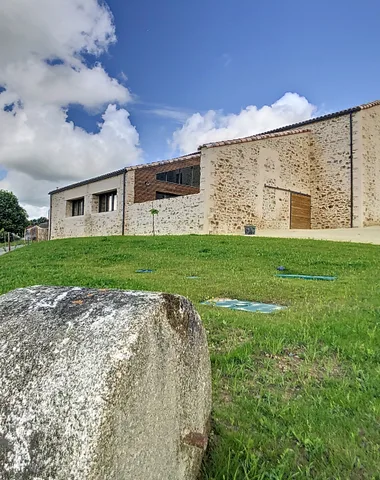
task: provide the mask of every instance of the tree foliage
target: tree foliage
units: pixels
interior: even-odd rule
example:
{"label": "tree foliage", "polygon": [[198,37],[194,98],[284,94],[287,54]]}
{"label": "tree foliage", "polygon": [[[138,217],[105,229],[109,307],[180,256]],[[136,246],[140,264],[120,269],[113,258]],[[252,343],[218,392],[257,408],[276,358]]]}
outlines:
{"label": "tree foliage", "polygon": [[18,234],[22,234],[29,222],[28,221],[27,214],[24,208],[20,206],[17,197],[11,192],[4,190],[0,190],[0,229],[6,232],[10,232]]}
{"label": "tree foliage", "polygon": [[40,225],[40,224],[48,222],[48,218],[44,217],[40,217],[36,219],[33,219],[29,220],[28,225]]}
{"label": "tree foliage", "polygon": [[153,208],[149,210],[152,215],[152,229],[153,237],[155,234],[155,215],[158,215],[159,211],[159,210]]}

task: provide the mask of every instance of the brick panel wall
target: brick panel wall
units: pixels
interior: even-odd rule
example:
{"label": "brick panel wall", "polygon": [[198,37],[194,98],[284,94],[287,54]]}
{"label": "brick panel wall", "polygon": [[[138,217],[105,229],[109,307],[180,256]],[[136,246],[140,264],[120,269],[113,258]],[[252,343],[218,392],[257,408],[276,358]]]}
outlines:
{"label": "brick panel wall", "polygon": [[200,165],[200,156],[198,157],[176,161],[169,164],[166,164],[154,166],[149,166],[142,168],[135,169],[135,181],[134,202],[139,203],[156,200],[156,192],[169,193],[177,195],[187,195],[199,193],[199,188],[156,180],[156,174],[159,173],[171,170],[193,166]]}

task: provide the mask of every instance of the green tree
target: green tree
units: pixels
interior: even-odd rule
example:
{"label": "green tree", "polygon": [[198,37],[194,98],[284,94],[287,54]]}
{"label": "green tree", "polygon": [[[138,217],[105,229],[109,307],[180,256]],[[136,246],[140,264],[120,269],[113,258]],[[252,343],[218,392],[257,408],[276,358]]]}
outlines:
{"label": "green tree", "polygon": [[33,219],[29,220],[28,225],[40,225],[40,224],[48,222],[48,218],[44,217],[40,217],[36,219]]}
{"label": "green tree", "polygon": [[6,232],[10,232],[22,235],[25,229],[29,222],[28,221],[27,214],[24,208],[21,207],[16,196],[11,192],[4,190],[0,190],[0,229]]}
{"label": "green tree", "polygon": [[152,229],[153,237],[155,234],[155,216],[158,215],[159,211],[159,210],[152,208],[150,211],[150,212],[152,215]]}

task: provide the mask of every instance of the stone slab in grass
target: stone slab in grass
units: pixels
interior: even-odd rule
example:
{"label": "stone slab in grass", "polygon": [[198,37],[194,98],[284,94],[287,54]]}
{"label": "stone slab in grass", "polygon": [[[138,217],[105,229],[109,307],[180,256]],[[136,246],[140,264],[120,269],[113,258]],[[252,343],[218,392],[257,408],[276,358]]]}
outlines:
{"label": "stone slab in grass", "polygon": [[278,274],[275,276],[282,278],[297,279],[312,280],[333,281],[337,279],[337,277],[333,276],[326,276],[312,275],[292,274]]}
{"label": "stone slab in grass", "polygon": [[32,287],[13,291],[0,297],[0,478],[4,480],[25,479],[84,480],[125,479],[158,480],[196,480],[207,441],[211,403],[210,363],[205,332],[199,316],[190,302],[183,297],[158,293],[54,287]]}
{"label": "stone slab in grass", "polygon": [[212,306],[227,308],[234,310],[238,310],[242,311],[251,312],[272,313],[281,310],[285,309],[288,307],[272,304],[268,304],[264,303],[247,301],[243,301],[235,299],[230,299],[214,298],[200,303],[202,304]]}

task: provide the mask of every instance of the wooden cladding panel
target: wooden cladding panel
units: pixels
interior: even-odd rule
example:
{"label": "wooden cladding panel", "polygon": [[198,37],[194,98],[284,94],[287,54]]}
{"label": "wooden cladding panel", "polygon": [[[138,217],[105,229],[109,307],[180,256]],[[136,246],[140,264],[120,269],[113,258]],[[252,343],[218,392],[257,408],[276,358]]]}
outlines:
{"label": "wooden cladding panel", "polygon": [[166,171],[198,165],[200,165],[200,156],[197,158],[192,158],[184,160],[180,160],[167,164],[157,165],[151,166],[147,165],[146,167],[137,169],[135,171],[134,203],[140,203],[155,200],[156,198],[156,192],[172,194],[181,196],[183,195],[196,194],[200,192],[200,188],[184,185],[156,180],[156,174]]}

